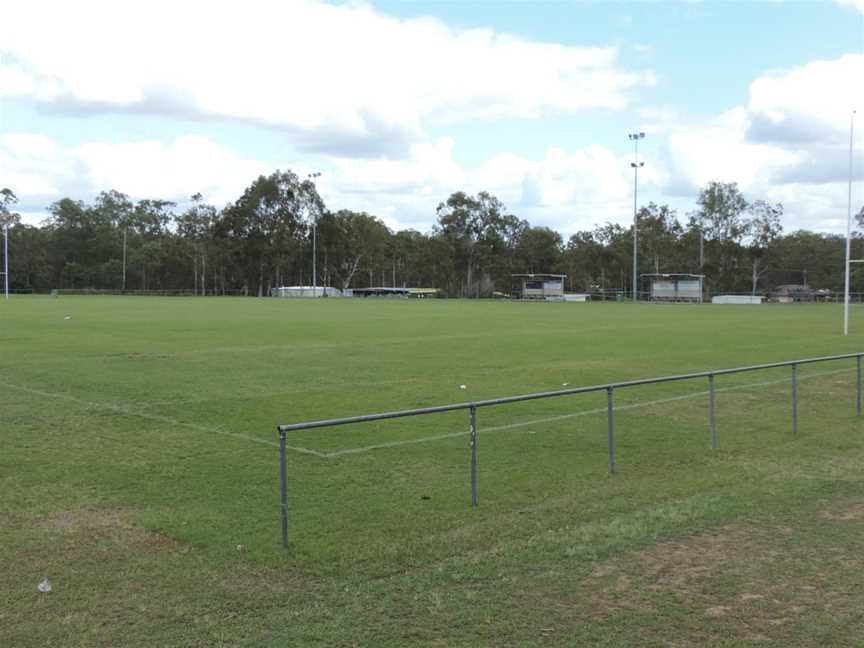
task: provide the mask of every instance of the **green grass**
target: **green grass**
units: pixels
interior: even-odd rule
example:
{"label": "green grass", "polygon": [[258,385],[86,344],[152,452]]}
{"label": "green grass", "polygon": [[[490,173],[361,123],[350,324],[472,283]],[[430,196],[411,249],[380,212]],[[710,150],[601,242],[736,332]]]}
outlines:
{"label": "green grass", "polygon": [[[607,475],[606,430],[604,394],[568,397],[479,410],[480,507],[470,508],[467,435],[416,443],[401,442],[468,431],[467,412],[292,433],[289,444],[327,454],[388,443],[391,447],[325,457],[290,452],[291,547],[280,547],[276,424],[424,406],[653,376],[864,350],[860,312],[853,310],[852,336],[841,336],[839,306],[669,306],[433,301],[196,299],[31,297],[0,304],[0,643],[15,646],[247,646],[270,645],[375,646],[720,645],[854,645],[864,633],[859,576],[864,563],[864,430],[854,411],[854,363],[809,365],[801,369],[799,434],[791,434],[788,369],[718,378],[719,451],[710,452],[704,382],[675,383],[620,391],[615,405],[641,405],[615,413],[619,473]],[[36,584],[50,574],[55,592],[39,595]]]}

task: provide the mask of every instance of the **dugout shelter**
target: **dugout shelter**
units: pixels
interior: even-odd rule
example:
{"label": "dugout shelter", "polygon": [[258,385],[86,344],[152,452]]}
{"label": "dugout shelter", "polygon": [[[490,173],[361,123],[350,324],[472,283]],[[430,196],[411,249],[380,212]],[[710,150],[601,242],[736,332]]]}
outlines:
{"label": "dugout shelter", "polygon": [[703,285],[704,275],[676,273],[653,274],[644,274],[640,276],[643,288],[643,294],[647,294],[649,301],[657,303],[703,303]]}
{"label": "dugout shelter", "polygon": [[564,281],[567,275],[533,273],[527,274],[514,274],[510,276],[518,281],[520,286],[516,292],[517,298],[531,300],[542,300],[555,301],[564,300]]}

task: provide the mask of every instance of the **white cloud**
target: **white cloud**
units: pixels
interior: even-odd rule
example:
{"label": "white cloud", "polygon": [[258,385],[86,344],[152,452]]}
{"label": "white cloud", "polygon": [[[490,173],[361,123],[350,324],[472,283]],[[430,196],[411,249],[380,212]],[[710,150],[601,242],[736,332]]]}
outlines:
{"label": "white cloud", "polygon": [[766,75],[752,82],[747,109],[750,125],[748,136],[755,140],[795,143],[813,141],[836,143],[848,142],[848,131],[851,111],[855,108],[864,113],[864,54],[848,54],[837,59],[826,61],[815,61],[785,72]]}
{"label": "white cloud", "polygon": [[[849,129],[852,109],[857,107],[860,126],[856,129],[855,148],[859,153],[864,146],[864,82],[864,55],[850,54],[831,61],[816,61],[794,69],[764,75],[752,82],[747,103],[728,111],[707,125],[694,127],[667,125],[663,157],[671,175],[664,191],[671,196],[694,196],[697,190],[712,180],[737,183],[749,198],[783,202],[786,210],[785,226],[787,230],[805,228],[820,231],[842,231],[845,227],[847,200]],[[859,180],[864,176],[864,161],[858,153],[855,176]],[[855,182],[852,199],[861,202],[860,182]]]}
{"label": "white cloud", "polygon": [[[391,227],[408,227],[428,231],[434,223],[436,206],[454,191],[472,192],[488,191],[502,200],[510,212],[527,219],[534,225],[550,226],[567,234],[607,221],[626,222],[632,217],[632,173],[629,155],[620,155],[602,146],[593,145],[573,151],[556,148],[549,148],[541,159],[534,160],[509,152],[496,154],[474,168],[464,168],[453,160],[453,143],[445,137],[434,143],[414,147],[411,159],[368,162],[352,160],[334,160],[332,173],[325,173],[321,191],[331,209],[340,207],[368,211],[384,218]],[[640,188],[657,193],[666,176],[662,166],[649,164],[640,173]]]}
{"label": "white cloud", "polygon": [[168,143],[153,140],[115,144],[93,143],[71,148],[64,148],[45,136],[29,134],[10,133],[0,135],[0,174],[4,185],[13,189],[20,199],[19,210],[24,214],[33,214],[29,221],[33,223],[49,204],[63,197],[87,200],[102,190],[115,189],[137,198],[157,198],[182,201],[199,191],[217,205],[236,199],[255,177],[273,171],[270,164],[248,159],[203,137],[191,135],[179,137]]}
{"label": "white cloud", "polygon": [[[434,223],[436,206],[455,191],[487,191],[501,198],[510,211],[537,225],[546,225],[568,233],[607,220],[626,222],[632,210],[632,180],[628,158],[596,145],[574,151],[552,148],[536,161],[511,153],[496,154],[475,168],[466,168],[455,161],[453,140],[442,138],[413,145],[408,158],[361,161],[349,158],[322,158],[314,170],[324,171],[317,185],[329,208],[366,211],[380,217],[393,229],[412,228],[428,232]],[[117,143],[91,143],[76,147],[63,147],[45,136],[26,134],[0,135],[0,177],[21,197],[20,212],[43,216],[48,204],[65,196],[88,201],[100,191],[114,189],[129,194],[133,199],[160,198],[181,202],[200,191],[210,203],[220,205],[236,199],[258,175],[273,172],[275,165],[246,158],[201,136],[182,136],[166,143],[154,140]],[[640,176],[640,187],[657,189],[663,178],[661,170],[648,165]],[[293,163],[292,170],[302,177],[312,169]]]}
{"label": "white cloud", "polygon": [[668,135],[668,147],[676,175],[685,177],[688,186],[701,187],[711,181],[737,182],[744,189],[769,183],[780,169],[791,166],[800,160],[799,154],[778,146],[750,142],[745,138],[749,121],[747,113],[741,109],[735,109],[723,115],[708,127],[694,128],[678,128]]}
{"label": "white cloud", "polygon": [[864,0],[835,0],[836,3],[842,6],[847,6],[855,8],[862,13],[864,13]]}
{"label": "white cloud", "polygon": [[235,2],[178,2],[166,0],[138,3],[32,0],[11,4],[4,18],[16,28],[5,31],[0,51],[0,95],[33,97],[60,110],[93,112],[115,110],[181,116],[229,118],[287,130],[299,148],[343,155],[408,152],[410,142],[421,141],[425,124],[472,119],[533,118],[550,113],[570,113],[593,108],[620,109],[628,105],[632,91],[654,82],[651,72],[626,70],[617,65],[617,48],[579,48],[535,42],[489,29],[455,29],[436,19],[397,20],[361,4],[338,6],[307,0],[274,3],[263,0],[249,0],[240,8]]}

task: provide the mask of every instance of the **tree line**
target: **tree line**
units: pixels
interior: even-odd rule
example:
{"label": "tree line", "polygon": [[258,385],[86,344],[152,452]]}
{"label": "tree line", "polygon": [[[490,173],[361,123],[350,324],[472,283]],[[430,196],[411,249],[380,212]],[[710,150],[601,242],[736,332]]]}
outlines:
{"label": "tree line", "polygon": [[[566,273],[566,289],[573,292],[631,292],[633,228],[610,223],[575,233],[566,240],[549,227],[537,227],[511,213],[493,194],[455,192],[437,206],[434,228],[428,234],[412,230],[391,231],[379,218],[364,212],[327,210],[311,178],[302,179],[288,170],[257,178],[236,201],[219,208],[194,195],[184,211],[171,201],[152,199],[134,201],[118,191],[105,191],[89,203],[66,197],[51,204],[48,218],[38,226],[24,224],[14,209],[17,199],[11,188],[0,191],[0,223],[9,227],[10,288],[40,292],[55,289],[165,290],[184,289],[201,295],[234,294],[266,296],[274,286],[312,284],[313,244],[316,251],[318,284],[347,289],[378,286],[435,287],[450,297],[486,297],[512,290],[512,273]],[[845,247],[843,236],[806,231],[782,232],[783,205],[745,198],[735,183],[711,182],[698,193],[695,210],[681,217],[667,205],[651,203],[638,209],[639,273],[692,273],[705,275],[708,293],[764,293],[781,284],[801,284],[842,291]],[[853,273],[853,289],[864,284],[863,269]],[[864,220],[864,207],[857,217],[860,226]]]}

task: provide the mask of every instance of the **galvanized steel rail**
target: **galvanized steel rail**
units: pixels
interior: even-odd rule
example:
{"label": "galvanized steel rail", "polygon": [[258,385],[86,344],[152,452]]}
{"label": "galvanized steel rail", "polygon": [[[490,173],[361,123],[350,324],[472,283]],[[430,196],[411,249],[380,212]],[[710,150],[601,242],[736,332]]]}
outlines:
{"label": "galvanized steel rail", "polygon": [[709,386],[709,422],[711,447],[714,451],[718,448],[715,410],[715,378],[719,376],[786,367],[791,367],[792,429],[795,434],[798,430],[798,365],[856,358],[856,412],[859,417],[862,411],[862,358],[864,351],[842,355],[826,356],[724,369],[633,380],[492,399],[364,415],[278,425],[277,429],[280,441],[280,482],[282,537],[284,546],[288,545],[288,511],[287,492],[286,439],[288,432],[447,412],[468,409],[470,417],[470,474],[472,506],[478,506],[477,479],[477,450],[478,432],[476,420],[476,408],[572,395],[607,391],[607,438],[609,458],[609,472],[614,474],[616,466],[613,413],[614,409],[614,390],[661,383],[707,378]]}

